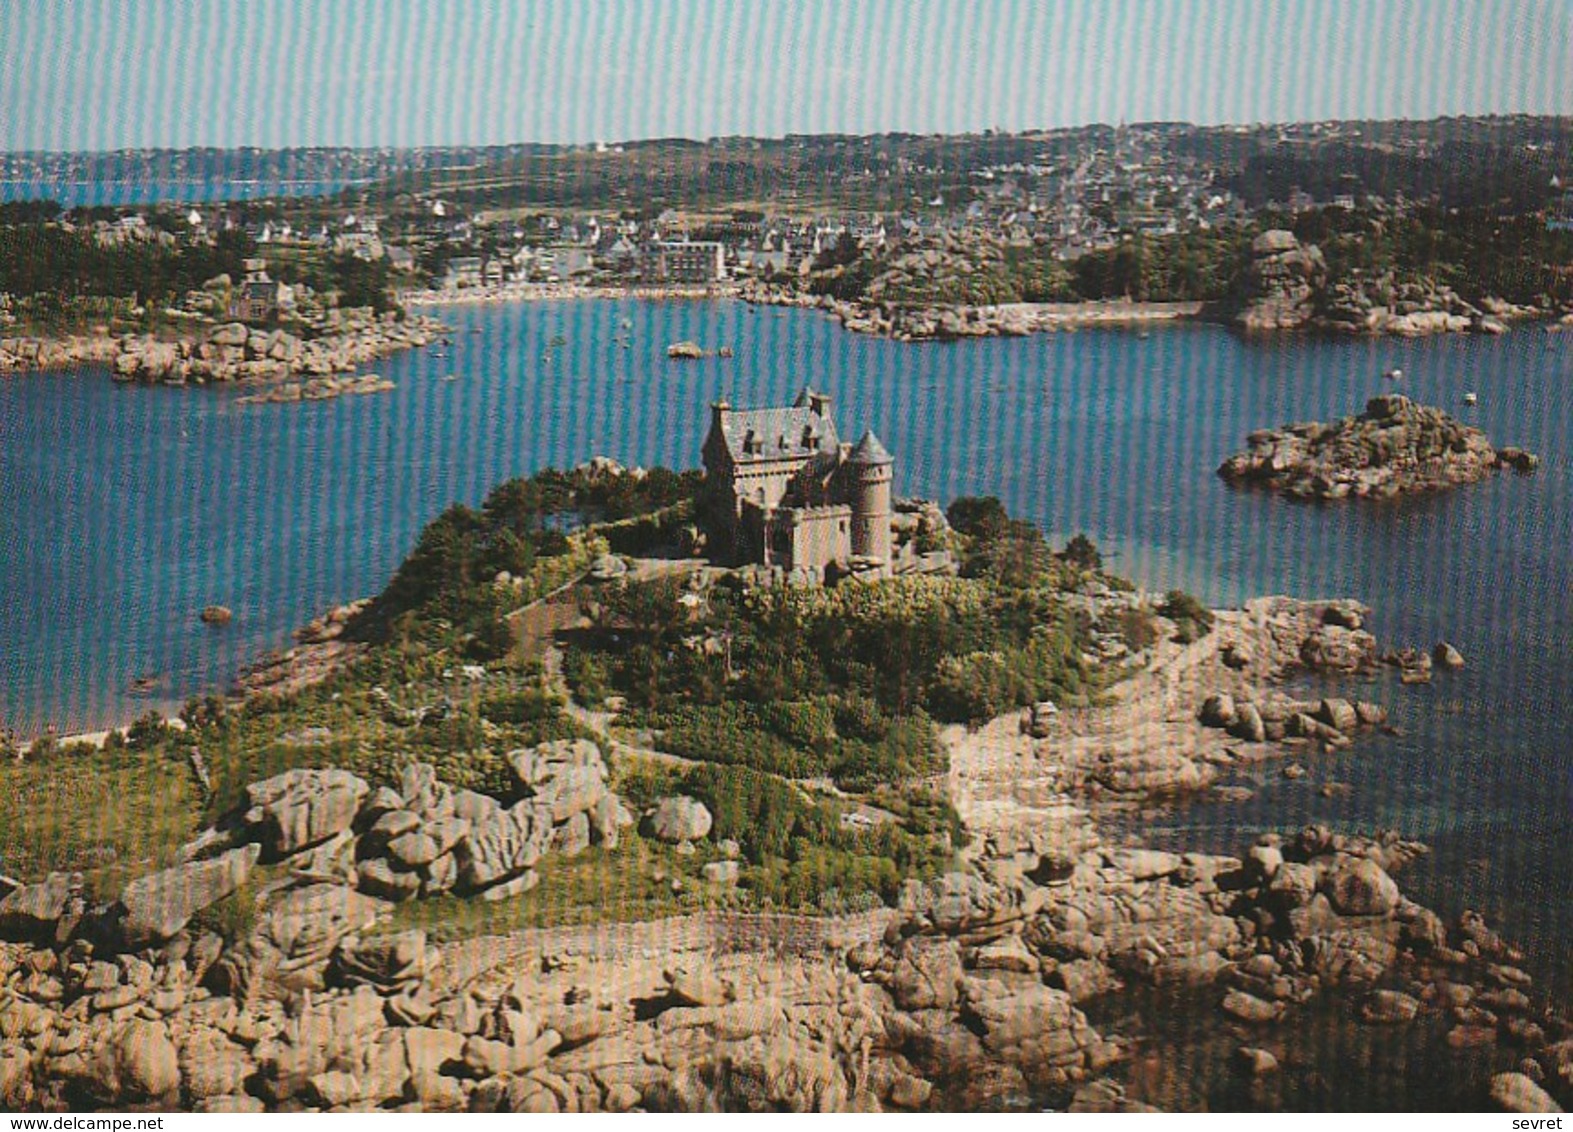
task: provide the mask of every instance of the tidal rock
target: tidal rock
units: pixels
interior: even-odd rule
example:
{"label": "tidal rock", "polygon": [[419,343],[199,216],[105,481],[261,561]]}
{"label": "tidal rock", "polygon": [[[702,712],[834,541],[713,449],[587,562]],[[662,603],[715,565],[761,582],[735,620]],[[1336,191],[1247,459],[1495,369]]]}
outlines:
{"label": "tidal rock", "polygon": [[1376,862],[1366,858],[1347,858],[1327,875],[1322,886],[1335,910],[1343,916],[1388,916],[1398,908],[1400,894],[1397,884]]}
{"label": "tidal rock", "polygon": [[1280,1067],[1278,1059],[1269,1051],[1258,1047],[1241,1047],[1236,1052],[1237,1059],[1249,1074],[1257,1077],[1266,1076],[1278,1071]]}
{"label": "tidal rock", "polygon": [[1317,715],[1318,720],[1339,732],[1350,732],[1358,726],[1359,717],[1355,707],[1348,700],[1340,698],[1324,698],[1319,705]]}
{"label": "tidal rock", "polygon": [[1266,725],[1256,704],[1247,702],[1237,705],[1235,722],[1230,732],[1237,737],[1248,742],[1264,742],[1266,738]]}
{"label": "tidal rock", "polygon": [[1239,990],[1230,990],[1225,996],[1221,1004],[1221,1009],[1230,1016],[1240,1021],[1252,1024],[1263,1024],[1275,1021],[1282,1016],[1285,1008],[1281,1003],[1265,1001],[1255,996]]}
{"label": "tidal rock", "polygon": [[1204,726],[1219,728],[1229,728],[1236,722],[1237,716],[1236,705],[1233,697],[1226,693],[1213,693],[1203,702],[1199,715],[1200,720]]}
{"label": "tidal rock", "polygon": [[1374,990],[1362,1006],[1361,1015],[1366,1022],[1373,1024],[1397,1024],[1413,1021],[1419,1010],[1419,1001],[1413,997],[1397,990]]}
{"label": "tidal rock", "polygon": [[1497,1074],[1492,1078],[1490,1090],[1492,1099],[1503,1111],[1524,1114],[1556,1114],[1564,1111],[1546,1091],[1523,1073],[1510,1072]]}
{"label": "tidal rock", "polygon": [[1438,643],[1433,651],[1433,661],[1439,667],[1456,670],[1464,667],[1465,661],[1461,653],[1449,643],[1444,641]]}
{"label": "tidal rock", "polygon": [[233,619],[233,611],[224,605],[209,605],[201,611],[200,618],[204,623],[212,625],[226,625]]}
{"label": "tidal rock", "polygon": [[1248,449],[1227,459],[1218,473],[1230,482],[1260,485],[1294,498],[1331,500],[1352,497],[1387,498],[1401,493],[1434,490],[1479,481],[1500,466],[1498,454],[1481,430],[1464,424],[1438,409],[1417,404],[1400,395],[1386,394],[1370,399],[1363,414],[1327,424],[1316,422],[1296,424],[1250,434]]}

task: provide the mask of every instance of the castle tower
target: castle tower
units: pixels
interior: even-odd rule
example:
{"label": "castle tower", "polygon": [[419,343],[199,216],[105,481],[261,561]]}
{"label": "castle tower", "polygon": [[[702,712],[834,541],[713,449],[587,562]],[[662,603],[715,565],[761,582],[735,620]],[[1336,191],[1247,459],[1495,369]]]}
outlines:
{"label": "castle tower", "polygon": [[848,457],[852,473],[852,526],[851,549],[853,555],[867,557],[888,565],[892,563],[892,538],[891,531],[893,458],[872,431],[866,431]]}

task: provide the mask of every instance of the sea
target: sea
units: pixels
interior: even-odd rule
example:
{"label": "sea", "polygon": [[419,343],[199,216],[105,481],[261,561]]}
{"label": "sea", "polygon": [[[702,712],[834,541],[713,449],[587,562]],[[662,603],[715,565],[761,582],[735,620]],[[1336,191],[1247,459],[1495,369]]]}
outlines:
{"label": "sea", "polygon": [[[788,403],[805,383],[829,393],[844,437],[872,427],[894,455],[897,493],[940,500],[990,493],[1061,541],[1083,531],[1100,545],[1110,568],[1156,591],[1182,587],[1219,606],[1266,594],[1355,597],[1372,607],[1369,625],[1385,645],[1455,644],[1468,666],[1418,687],[1379,677],[1345,689],[1388,704],[1402,735],[1363,738],[1347,753],[1307,756],[1307,778],[1289,782],[1271,762],[1235,780],[1257,791],[1248,803],[1200,802],[1141,815],[1141,836],[1155,845],[1237,852],[1254,833],[1319,822],[1350,831],[1395,828],[1434,849],[1402,879],[1406,892],[1448,914],[1476,907],[1525,945],[1537,974],[1565,993],[1573,960],[1573,457],[1573,337],[1523,326],[1502,337],[1447,336],[1411,341],[1241,336],[1204,324],[910,345],[850,333],[820,312],[754,307],[739,301],[561,300],[436,308],[453,328],[451,342],[405,353],[372,367],[397,383],[393,393],[290,406],[241,406],[230,389],[118,387],[102,367],[0,378],[0,718],[20,731],[93,729],[225,684],[258,651],[288,645],[291,630],[332,605],[379,591],[427,522],[453,501],[477,504],[501,480],[604,455],[630,465],[697,466],[713,400],[748,406]],[[1358,412],[1371,395],[1396,391],[1440,407],[1542,457],[1535,475],[1506,474],[1448,493],[1389,503],[1300,504],[1223,484],[1214,470],[1255,429]],[[665,347],[685,338],[733,357],[669,360]],[[202,625],[198,611],[216,602],[236,611],[229,626]],[[157,682],[152,701],[128,691],[139,676]],[[1326,781],[1348,783],[1347,796],[1321,797]]]}

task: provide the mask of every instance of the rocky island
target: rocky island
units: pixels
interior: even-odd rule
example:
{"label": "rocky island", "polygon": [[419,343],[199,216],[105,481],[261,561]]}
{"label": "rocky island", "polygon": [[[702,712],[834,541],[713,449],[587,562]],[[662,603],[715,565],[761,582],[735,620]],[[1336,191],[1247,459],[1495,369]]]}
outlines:
{"label": "rocky island", "polygon": [[[1232,853],[1151,844],[1127,819],[1176,797],[1236,798],[1252,768],[1279,758],[1294,789],[1332,789],[1326,759],[1386,722],[1381,705],[1333,693],[1301,700],[1290,680],[1369,673],[1381,656],[1358,603],[1268,598],[1213,612],[1178,591],[1158,600],[1107,574],[1086,539],[1058,552],[987,498],[903,511],[897,532],[951,552],[962,576],[905,576],[786,586],[680,552],[705,494],[700,477],[599,463],[502,485],[477,513],[457,507],[433,523],[382,596],[326,615],[299,635],[336,656],[237,698],[192,700],[178,729],[144,719],[97,750],[43,743],[6,765],[0,805],[0,954],[0,1106],[43,1111],[105,1106],[226,1111],[924,1110],[1063,1107],[1086,1112],[1201,1107],[1238,1081],[1266,1108],[1302,1096],[1344,1046],[1313,1027],[1380,1043],[1388,1033],[1462,1064],[1456,1102],[1544,1112],[1573,1098],[1573,1025],[1546,1005],[1515,947],[1472,911],[1445,918],[1405,897],[1393,876],[1426,851],[1394,832],[1340,833],[1320,826],[1250,837]],[[125,792],[125,828],[69,827],[51,808],[108,782]],[[606,513],[624,516],[559,533],[541,517]]]}
{"label": "rocky island", "polygon": [[1330,423],[1306,422],[1253,433],[1247,438],[1248,449],[1225,460],[1218,474],[1231,483],[1265,486],[1278,493],[1297,499],[1388,498],[1407,493],[1437,490],[1479,481],[1502,467],[1529,473],[1539,464],[1535,456],[1515,447],[1494,448],[1482,430],[1462,423],[1438,408],[1423,406],[1395,393],[1371,398],[1362,414]]}

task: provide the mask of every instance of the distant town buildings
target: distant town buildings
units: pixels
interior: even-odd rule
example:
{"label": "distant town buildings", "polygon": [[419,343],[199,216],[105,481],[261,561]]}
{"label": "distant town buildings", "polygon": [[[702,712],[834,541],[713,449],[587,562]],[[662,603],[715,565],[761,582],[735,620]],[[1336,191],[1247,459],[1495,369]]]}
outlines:
{"label": "distant town buildings", "polygon": [[647,282],[699,284],[714,283],[726,278],[726,246],[718,241],[685,241],[658,241],[648,249],[644,257],[643,276]]}

